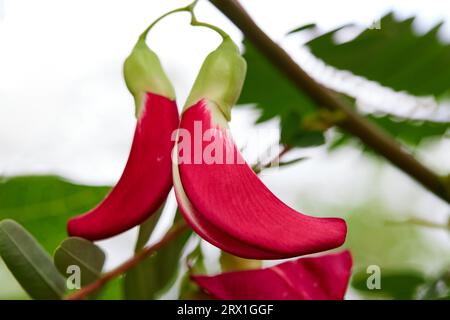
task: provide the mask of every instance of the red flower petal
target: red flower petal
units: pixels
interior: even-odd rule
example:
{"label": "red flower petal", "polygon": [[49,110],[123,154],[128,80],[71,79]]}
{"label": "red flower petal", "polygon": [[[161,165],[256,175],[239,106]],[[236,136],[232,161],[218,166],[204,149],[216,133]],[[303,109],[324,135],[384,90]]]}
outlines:
{"label": "red flower petal", "polygon": [[116,235],[141,223],[161,206],[172,186],[171,171],[171,153],[173,146],[171,135],[178,127],[179,119],[176,102],[162,96],[147,92],[144,108],[139,116],[129,157],[123,173],[118,183],[101,203],[94,209],[80,216],[71,219],[68,223],[68,231],[71,236],[77,236],[92,240],[99,240]]}
{"label": "red flower petal", "polygon": [[194,231],[204,239],[217,247],[218,247],[237,256],[255,259],[281,259],[284,257],[279,254],[266,251],[251,246],[232,238],[200,216],[187,197],[182,187],[179,177],[178,165],[174,164],[173,172],[174,176],[174,187],[177,200],[180,209],[183,215]]}
{"label": "red flower petal", "polygon": [[[346,225],[342,219],[334,218],[317,218],[301,214],[290,208],[282,202],[266,187],[242,158],[232,139],[226,131],[226,123],[215,104],[202,100],[185,111],[181,121],[180,130],[187,130],[192,148],[190,158],[180,157],[179,174],[181,185],[176,189],[179,199],[181,194],[185,193],[186,198],[184,202],[189,202],[189,207],[184,203],[180,203],[186,218],[197,232],[207,240],[224,250],[246,258],[269,259],[293,257],[328,250],[339,246],[345,241]],[[211,140],[222,145],[223,163],[205,163],[203,150],[207,150]],[[230,152],[234,155],[232,164],[227,163],[226,157]],[[206,133],[211,137],[209,142],[197,136]]]}
{"label": "red flower petal", "polygon": [[286,262],[270,268],[225,273],[214,276],[192,276],[193,280],[213,297],[219,299],[242,300],[343,300],[351,273],[352,259],[349,250],[338,254],[331,254],[318,257],[308,257]]}

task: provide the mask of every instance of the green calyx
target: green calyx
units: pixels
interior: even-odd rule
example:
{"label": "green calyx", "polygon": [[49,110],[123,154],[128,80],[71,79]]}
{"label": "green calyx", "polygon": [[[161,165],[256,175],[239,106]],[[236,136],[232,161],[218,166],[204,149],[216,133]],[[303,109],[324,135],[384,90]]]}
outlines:
{"label": "green calyx", "polygon": [[145,37],[140,37],[132,51],[125,61],[123,68],[124,77],[127,87],[134,97],[136,108],[136,115],[138,115],[144,101],[145,94],[148,92],[166,97],[172,100],[175,100],[175,93],[173,87],[163,69],[158,57],[147,45],[145,41]]}
{"label": "green calyx", "polygon": [[197,102],[202,99],[207,99],[215,103],[228,121],[231,119],[231,109],[237,101],[240,95],[246,75],[246,62],[241,55],[237,46],[230,37],[226,36],[220,46],[208,55],[203,64],[191,90],[185,106],[185,110]]}

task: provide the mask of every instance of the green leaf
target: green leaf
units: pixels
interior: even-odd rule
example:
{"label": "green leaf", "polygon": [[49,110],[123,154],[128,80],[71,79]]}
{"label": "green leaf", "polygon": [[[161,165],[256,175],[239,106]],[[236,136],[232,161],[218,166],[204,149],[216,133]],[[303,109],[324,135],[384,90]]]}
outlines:
{"label": "green leaf", "polygon": [[355,274],[352,279],[352,285],[354,288],[367,294],[377,295],[387,297],[394,299],[411,299],[415,298],[418,288],[426,282],[426,280],[423,275],[415,271],[409,270],[404,270],[398,271],[381,269],[381,289],[374,289],[370,290],[367,285],[367,280],[370,275],[365,272],[360,272]]}
{"label": "green leaf", "polygon": [[12,220],[7,219],[0,222],[0,255],[10,270],[26,292],[34,299],[60,299],[63,295],[65,291],[65,281],[53,264],[51,258],[33,237],[33,236],[20,225]]}
{"label": "green leaf", "polygon": [[[416,146],[425,139],[434,138],[440,138],[448,135],[450,128],[450,123],[427,121],[423,121],[404,119],[396,118],[388,115],[382,116],[376,116],[368,115],[367,118],[392,136],[404,143],[410,146]],[[333,145],[336,146],[346,143],[353,139],[353,136],[343,133]]]}
{"label": "green leaf", "polygon": [[425,34],[418,34],[413,27],[414,18],[403,20],[396,19],[393,13],[389,13],[381,19],[381,29],[364,29],[358,36],[351,40],[343,43],[336,43],[334,35],[345,27],[328,32],[306,43],[314,55],[335,68],[350,71],[355,74],[380,83],[397,91],[406,91],[417,96],[427,96],[444,97],[450,90],[450,46],[439,39],[439,33],[443,23],[438,24]]}
{"label": "green leaf", "polygon": [[96,187],[73,184],[55,176],[31,176],[27,177],[17,177],[4,180],[0,184],[0,219],[10,218],[15,220],[22,225],[33,234],[42,246],[46,249],[48,253],[52,254],[57,246],[67,237],[66,227],[67,221],[70,217],[83,213],[91,209],[101,201],[109,190],[109,187]]}
{"label": "green leaf", "polygon": [[281,121],[281,142],[288,145],[301,147],[314,146],[324,144],[324,138],[322,132],[309,131],[302,128],[302,119],[307,115],[314,113],[317,107],[313,101],[305,94],[301,92],[262,55],[259,51],[255,49],[249,41],[244,40],[245,50],[244,56],[248,65],[247,77],[238,104],[256,104],[256,107],[262,111],[258,122],[266,121],[275,117],[279,117]]}
{"label": "green leaf", "polygon": [[146,300],[155,299],[167,290],[173,283],[177,274],[179,266],[179,259],[183,249],[191,233],[191,231],[185,233],[162,248],[154,254],[126,273],[124,281],[124,292],[126,299],[137,300]]}
{"label": "green leaf", "polygon": [[158,222],[162,212],[164,208],[164,203],[160,208],[145,221],[140,225],[139,229],[138,238],[135,247],[135,252],[136,252],[143,248],[146,244],[150,238],[152,233],[153,233],[155,227]]}
{"label": "green leaf", "polygon": [[67,277],[67,271],[69,266],[79,266],[81,274],[81,286],[87,285],[99,278],[105,261],[105,255],[101,248],[100,248],[90,241],[76,237],[65,239],[56,250],[54,256],[54,263],[59,271],[65,276]]}
{"label": "green leaf", "polygon": [[[320,110],[309,97],[301,92],[295,87],[264,57],[247,41],[244,41],[246,50],[244,55],[248,63],[248,74],[239,103],[244,104],[256,103],[257,108],[261,110],[261,115],[257,122],[265,121],[275,117],[280,117],[281,137],[281,142],[294,147],[318,146],[326,142],[322,130],[308,130],[305,125],[308,120],[314,117]],[[364,115],[370,120],[399,140],[412,146],[418,145],[423,139],[443,137],[450,130],[450,122],[423,121],[397,118],[389,115],[380,116],[376,115]],[[308,44],[320,52],[324,52],[334,58],[333,51],[337,48],[325,45],[332,40],[335,31],[316,39]],[[344,133],[332,146],[337,146],[349,142],[353,137]],[[349,65],[355,61],[347,51],[341,58],[349,59]],[[368,30],[367,33],[380,32],[379,30]],[[354,100],[347,98],[347,102],[353,104]],[[314,28],[308,25],[307,28],[299,28],[302,30]],[[361,47],[367,42],[362,41]]]}
{"label": "green leaf", "polygon": [[0,296],[0,300],[9,300],[7,299],[16,300],[25,300],[30,299],[26,292],[23,290],[21,286],[14,277],[9,270],[2,259],[0,257],[0,281],[1,285]]}
{"label": "green leaf", "polygon": [[310,23],[312,24],[307,24],[294,29],[288,32],[287,35],[293,34],[301,31],[314,29],[318,27],[317,26],[315,23]]}
{"label": "green leaf", "polygon": [[450,128],[450,123],[429,121],[424,121],[401,119],[389,116],[375,117],[377,116],[371,116],[368,118],[393,136],[407,144],[415,146],[419,144],[424,138],[442,137],[447,133]]}
{"label": "green leaf", "polygon": [[108,282],[93,298],[96,300],[123,300],[124,296],[123,294],[124,278],[125,277],[121,276],[117,278],[116,278],[111,281]]}
{"label": "green leaf", "polygon": [[[153,281],[153,277],[150,273],[154,272],[154,268],[147,268],[146,265],[149,264],[148,259],[142,262],[127,273],[123,282],[125,296],[129,299],[140,300],[146,300],[153,299],[152,287],[146,284],[150,281]],[[139,229],[138,238],[135,247],[135,252],[140,251],[148,242],[151,236],[165,206],[161,205],[157,212],[148,218],[145,222],[140,225]]]}
{"label": "green leaf", "polygon": [[207,300],[211,299],[195,282],[191,281],[190,274],[205,274],[207,273],[204,261],[204,256],[201,247],[201,242],[199,242],[195,248],[186,256],[186,260],[185,262],[188,267],[188,269],[183,275],[181,280],[179,298],[181,300]]}

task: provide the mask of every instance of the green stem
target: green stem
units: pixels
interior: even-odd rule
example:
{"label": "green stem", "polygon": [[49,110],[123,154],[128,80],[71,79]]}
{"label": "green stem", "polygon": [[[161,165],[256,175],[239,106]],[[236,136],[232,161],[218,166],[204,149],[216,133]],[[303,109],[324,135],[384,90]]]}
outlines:
{"label": "green stem", "polygon": [[175,13],[182,12],[189,12],[191,16],[191,20],[190,25],[195,26],[204,27],[212,30],[216,32],[224,39],[228,38],[229,36],[225,31],[218,27],[208,23],[204,22],[198,21],[195,15],[194,10],[199,0],[195,0],[187,6],[175,9],[168,12],[164,14],[151,23],[144,31],[140,36],[140,39],[145,40],[150,30],[158,23],[165,18]]}
{"label": "green stem", "polygon": [[65,297],[65,300],[81,300],[98,291],[99,290],[110,281],[118,277],[122,274],[134,267],[151,255],[184,233],[189,228],[183,219],[172,227],[161,240],[154,244],[146,247],[139,251],[131,258],[112,270],[105,273],[98,279],[90,284],[71,294]]}
{"label": "green stem", "polygon": [[178,8],[170,11],[164,14],[151,23],[144,31],[140,36],[140,39],[144,39],[145,40],[150,30],[158,23],[165,18],[175,13],[182,12],[189,12],[193,17],[193,11],[199,0],[194,0],[192,3],[184,7]]}
{"label": "green stem", "polygon": [[412,218],[407,220],[401,221],[389,221],[385,222],[388,224],[397,225],[409,225],[423,227],[438,229],[445,230],[449,230],[450,228],[450,222],[446,224],[435,223],[435,222],[425,220],[418,218]]}
{"label": "green stem", "polygon": [[140,36],[139,38],[145,40],[150,30],[158,23],[165,18],[175,13],[182,12],[188,12],[188,7],[185,7],[172,10],[164,14],[158,18],[148,26]]}
{"label": "green stem", "polygon": [[216,32],[224,39],[229,38],[229,36],[225,31],[218,27],[211,24],[199,21],[197,19],[193,11],[190,11],[191,15],[191,24],[192,26],[196,26],[208,28]]}

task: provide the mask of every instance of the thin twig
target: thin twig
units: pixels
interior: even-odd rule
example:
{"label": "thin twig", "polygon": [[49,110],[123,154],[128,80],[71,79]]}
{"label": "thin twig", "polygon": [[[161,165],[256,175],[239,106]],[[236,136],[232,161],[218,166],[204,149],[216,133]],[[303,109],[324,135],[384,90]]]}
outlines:
{"label": "thin twig", "polygon": [[154,244],[147,247],[145,247],[131,258],[112,270],[103,274],[98,280],[82,288],[76,292],[66,297],[65,300],[82,300],[102,288],[105,284],[124,273],[138,264],[152,254],[179,236],[189,228],[183,219],[180,222],[173,226],[161,240]]}
{"label": "thin twig", "polygon": [[450,228],[450,223],[444,224],[434,222],[417,218],[411,218],[406,220],[400,221],[391,221],[393,220],[386,221],[387,226],[388,225],[402,225],[414,226],[430,228],[434,229],[447,230],[447,232]]}
{"label": "thin twig", "polygon": [[292,148],[292,147],[287,145],[283,145],[282,148],[278,154],[273,158],[269,161],[265,163],[258,163],[252,167],[253,171],[257,174],[258,174],[263,170],[269,168],[288,152],[293,149]]}
{"label": "thin twig", "polygon": [[426,188],[450,204],[450,192],[441,178],[419,162],[394,139],[372,123],[354,111],[329,90],[316,82],[290,57],[288,53],[279,46],[260,29],[237,0],[209,0],[216,7],[234,23],[255,46],[280,71],[300,90],[306,93],[320,106],[332,110],[338,110],[345,115],[345,119],[337,125],[357,137],[366,145],[384,157],[401,170],[409,175]]}

